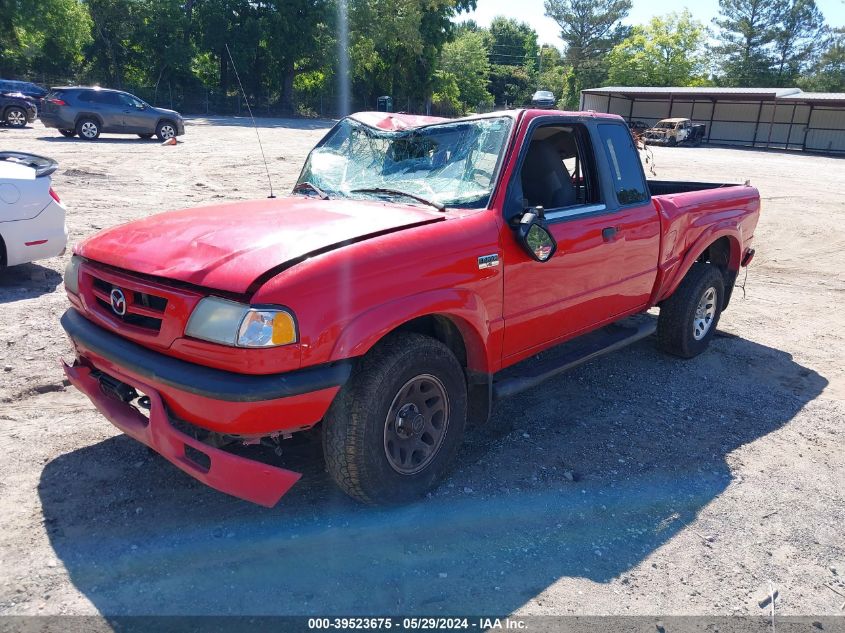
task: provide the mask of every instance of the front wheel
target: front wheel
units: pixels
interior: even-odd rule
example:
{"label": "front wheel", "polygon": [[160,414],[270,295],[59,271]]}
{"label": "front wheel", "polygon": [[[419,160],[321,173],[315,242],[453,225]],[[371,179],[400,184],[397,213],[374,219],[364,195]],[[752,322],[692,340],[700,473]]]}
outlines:
{"label": "front wheel", "polygon": [[714,335],[724,303],[724,277],[717,268],[709,264],[697,262],[691,268],[673,294],[661,303],[657,331],[658,343],[661,349],[671,354],[685,358],[691,358],[703,352]]}
{"label": "front wheel", "polygon": [[156,135],[160,141],[166,141],[176,136],[176,127],[172,122],[168,121],[164,121],[159,123],[156,130]]}
{"label": "front wheel", "polygon": [[65,129],[60,129],[59,131],[61,135],[68,138],[72,138],[76,134],[75,130]]}
{"label": "front wheel", "polygon": [[422,496],[436,484],[447,470],[462,440],[466,419],[467,404],[466,385],[463,370],[452,352],[440,341],[415,333],[400,333],[390,337],[365,356],[333,403],[323,422],[323,447],[327,468],[336,483],[351,497],[368,504],[387,504],[407,501]]}
{"label": "front wheel", "polygon": [[27,123],[27,119],[25,111],[21,108],[17,107],[11,107],[6,112],[5,121],[9,127],[17,128],[21,128],[25,127]]}

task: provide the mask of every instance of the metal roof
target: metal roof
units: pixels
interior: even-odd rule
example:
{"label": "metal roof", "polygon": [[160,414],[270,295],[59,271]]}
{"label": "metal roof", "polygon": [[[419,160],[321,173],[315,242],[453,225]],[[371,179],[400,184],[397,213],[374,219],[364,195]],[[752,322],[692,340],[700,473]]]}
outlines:
{"label": "metal roof", "polygon": [[655,95],[666,96],[670,95],[704,97],[726,97],[731,98],[757,96],[771,99],[778,98],[801,92],[799,88],[732,88],[710,87],[631,87],[611,86],[606,87],[586,89],[581,92],[593,94],[642,95]]}
{"label": "metal roof", "polygon": [[813,92],[807,93],[801,92],[799,93],[790,95],[781,98],[787,100],[794,100],[808,102],[845,102],[845,93],[829,93]]}

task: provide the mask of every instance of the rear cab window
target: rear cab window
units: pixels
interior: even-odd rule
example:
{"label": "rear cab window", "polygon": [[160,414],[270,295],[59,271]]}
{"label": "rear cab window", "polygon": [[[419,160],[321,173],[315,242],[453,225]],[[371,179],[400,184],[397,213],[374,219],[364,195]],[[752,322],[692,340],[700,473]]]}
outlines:
{"label": "rear cab window", "polygon": [[614,124],[598,124],[598,130],[599,138],[607,159],[611,182],[617,199],[620,205],[627,205],[640,203],[648,200],[649,195],[638,154],[632,140],[631,135],[626,126]]}

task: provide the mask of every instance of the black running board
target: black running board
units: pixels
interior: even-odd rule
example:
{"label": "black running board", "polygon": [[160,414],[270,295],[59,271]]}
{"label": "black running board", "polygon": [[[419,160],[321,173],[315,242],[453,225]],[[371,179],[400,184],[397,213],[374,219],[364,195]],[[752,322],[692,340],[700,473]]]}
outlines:
{"label": "black running board", "polygon": [[493,388],[493,400],[505,398],[534,387],[551,378],[600,356],[616,351],[654,333],[656,329],[656,319],[650,319],[632,326],[628,325],[614,324],[562,344],[541,354],[539,359],[529,359],[504,370],[494,377]]}

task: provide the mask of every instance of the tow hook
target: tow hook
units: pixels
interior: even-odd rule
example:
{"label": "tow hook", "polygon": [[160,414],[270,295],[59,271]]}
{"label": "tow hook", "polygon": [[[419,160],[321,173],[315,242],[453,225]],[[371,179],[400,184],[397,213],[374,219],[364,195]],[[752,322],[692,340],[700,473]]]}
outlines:
{"label": "tow hook", "polygon": [[118,380],[110,375],[98,371],[92,373],[98,381],[101,391],[106,395],[124,403],[129,403],[138,398],[140,394],[131,386]]}

